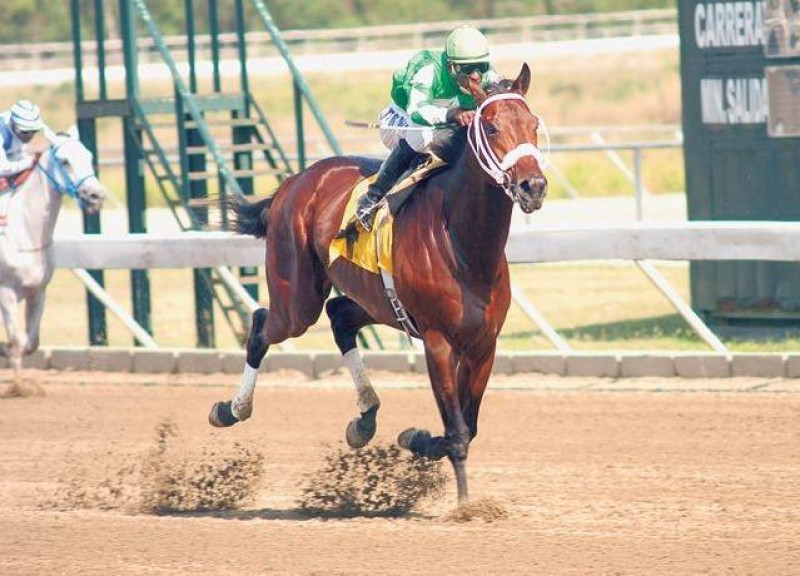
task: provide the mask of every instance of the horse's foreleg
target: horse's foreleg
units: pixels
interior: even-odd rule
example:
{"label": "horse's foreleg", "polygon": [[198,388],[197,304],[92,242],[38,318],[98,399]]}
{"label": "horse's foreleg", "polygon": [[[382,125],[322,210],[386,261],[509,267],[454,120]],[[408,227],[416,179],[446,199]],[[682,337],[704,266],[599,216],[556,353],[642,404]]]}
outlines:
{"label": "horse's foreleg", "polygon": [[26,319],[27,341],[23,350],[23,355],[27,355],[31,354],[37,350],[39,346],[41,322],[45,304],[45,288],[31,295],[26,298]]}
{"label": "horse's foreleg", "polygon": [[252,415],[253,397],[260,365],[269,347],[266,335],[266,325],[270,310],[262,307],[253,313],[251,328],[247,342],[247,354],[241,382],[237,393],[232,401],[222,402],[216,402],[213,406],[209,415],[209,423],[216,427],[228,427],[240,421],[248,419]]}
{"label": "horse's foreleg", "polygon": [[346,440],[351,448],[360,448],[366,446],[374,436],[377,426],[377,412],[380,406],[380,402],[369,378],[357,345],[356,336],[360,329],[375,322],[373,318],[354,301],[345,296],[340,296],[327,301],[326,311],[329,316],[336,343],[343,357],[344,362],[351,374],[357,393],[357,404],[361,414],[349,423],[346,430]]}
{"label": "horse's foreleg", "polygon": [[457,382],[461,400],[462,413],[470,433],[470,440],[474,439],[478,432],[478,416],[484,392],[490,377],[495,355],[495,344],[486,353],[469,355],[469,361],[460,362],[457,369]]}
{"label": "horse's foreleg", "polygon": [[8,287],[0,287],[0,307],[7,336],[7,344],[5,349],[5,353],[9,358],[11,366],[17,377],[21,372],[22,364],[21,360],[25,337],[20,328],[17,321],[17,313],[18,299],[14,290]]}
{"label": "horse's foreleg", "polygon": [[424,336],[426,359],[430,379],[445,428],[445,437],[432,437],[425,430],[409,429],[402,433],[398,439],[399,444],[417,454],[432,458],[440,458],[446,455],[453,466],[457,482],[459,503],[468,500],[466,464],[470,438],[470,430],[465,422],[461,407],[461,402],[455,375],[458,359],[451,346],[443,334],[429,330]]}

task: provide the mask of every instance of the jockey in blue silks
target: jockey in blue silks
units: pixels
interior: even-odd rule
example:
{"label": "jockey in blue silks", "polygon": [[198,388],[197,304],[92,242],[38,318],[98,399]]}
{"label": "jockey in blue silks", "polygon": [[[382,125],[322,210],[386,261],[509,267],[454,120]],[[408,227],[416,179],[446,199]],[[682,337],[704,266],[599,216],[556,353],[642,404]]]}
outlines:
{"label": "jockey in blue silks", "polygon": [[0,113],[0,178],[11,178],[33,166],[34,156],[28,152],[28,145],[38,132],[45,128],[39,107],[27,100],[20,100],[13,105],[10,110]]}

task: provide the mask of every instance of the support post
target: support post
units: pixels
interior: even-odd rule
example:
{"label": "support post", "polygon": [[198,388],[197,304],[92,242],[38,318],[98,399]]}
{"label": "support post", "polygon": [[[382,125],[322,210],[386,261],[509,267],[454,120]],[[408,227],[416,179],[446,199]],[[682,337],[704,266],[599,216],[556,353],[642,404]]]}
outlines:
{"label": "support post", "polygon": [[184,0],[184,11],[186,31],[187,51],[187,58],[189,66],[189,88],[192,93],[197,93],[196,58],[196,45],[193,0]]}
{"label": "support post", "polygon": [[[235,0],[235,19],[238,55],[240,66],[240,88],[245,100],[244,108],[241,112],[233,111],[233,118],[250,118],[249,80],[247,66],[246,26],[245,21],[243,0]],[[241,281],[248,295],[257,302],[259,295],[257,280],[258,276],[258,267],[240,267],[239,274]],[[235,152],[233,157],[235,170],[248,170],[253,168],[253,153],[248,151]],[[233,129],[233,145],[251,143],[253,134],[251,127],[235,127]],[[254,194],[254,182],[252,177],[239,177],[237,180],[244,194],[249,197]]]}
{"label": "support post", "polygon": [[[128,216],[128,230],[132,233],[146,233],[146,190],[144,176],[142,172],[142,157],[138,142],[141,142],[141,131],[137,127],[132,113],[123,118],[123,137],[125,164],[126,197]],[[139,95],[136,24],[130,0],[120,0],[120,12],[122,28],[123,53],[126,82],[126,98],[130,101],[135,101]],[[133,307],[133,315],[137,323],[145,330],[152,334],[151,304],[149,274],[146,270],[133,270],[129,273]]]}
{"label": "support post", "polygon": [[643,152],[641,148],[634,148],[634,167],[635,183],[636,205],[636,211],[637,221],[641,221],[643,218],[643,185],[642,162],[642,156]]}
{"label": "support post", "polygon": [[209,22],[209,30],[211,45],[211,55],[213,75],[213,92],[221,92],[220,61],[219,29],[218,10],[218,4],[217,0],[208,0]]}
{"label": "support post", "polygon": [[95,0],[95,35],[97,56],[99,95],[99,100],[107,100],[106,68],[105,43],[105,23],[104,0]]}
{"label": "support post", "polygon": [[[187,121],[192,121],[191,116],[185,112],[183,98],[177,85],[175,91],[175,100],[182,188],[181,193],[186,201],[207,196],[207,183],[203,181],[191,181],[189,177],[191,172],[205,172],[206,160],[204,155],[187,155],[187,146],[200,146],[203,142],[196,130],[186,128]],[[210,269],[193,269],[193,276],[196,335],[197,346],[203,348],[215,348],[215,328],[213,308],[213,293],[210,284]],[[201,226],[207,222],[207,212],[206,208],[192,207],[190,211],[194,226]]]}
{"label": "support post", "polygon": [[[73,52],[76,74],[76,104],[82,103],[85,99],[83,75],[83,64],[81,38],[81,27],[80,4],[79,0],[71,0]],[[103,346],[108,344],[108,336],[105,309],[103,305],[91,292],[87,290],[86,297],[88,311],[89,339],[91,345]],[[96,123],[94,119],[78,119],[78,127],[82,142],[92,152],[97,163]],[[99,214],[89,215],[84,211],[83,216],[83,231],[87,234],[99,234],[101,229]],[[98,285],[104,286],[104,276],[101,270],[93,270],[88,272]],[[99,168],[95,164],[95,171]]]}
{"label": "support post", "polygon": [[[146,216],[146,190],[144,176],[142,172],[142,156],[136,140],[141,141],[141,132],[136,126],[132,116],[126,116],[123,120],[125,167],[125,177],[127,193],[128,229],[130,233],[147,233]],[[145,270],[131,270],[130,280],[133,308],[133,314],[136,322],[151,334],[153,333],[151,313],[149,273]]]}

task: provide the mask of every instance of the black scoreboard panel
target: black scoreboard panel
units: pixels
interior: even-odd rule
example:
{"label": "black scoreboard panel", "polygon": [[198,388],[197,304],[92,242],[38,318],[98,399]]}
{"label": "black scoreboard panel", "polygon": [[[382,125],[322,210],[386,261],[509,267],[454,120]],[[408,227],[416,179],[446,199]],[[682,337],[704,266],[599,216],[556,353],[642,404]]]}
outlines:
{"label": "black scoreboard panel", "polygon": [[[763,220],[800,221],[800,38],[794,17],[800,14],[795,0],[704,1],[679,0],[681,47],[683,123],[688,213],[690,220]],[[800,263],[740,262],[699,262],[691,264],[692,305],[709,320],[761,322],[775,321],[800,321]]]}

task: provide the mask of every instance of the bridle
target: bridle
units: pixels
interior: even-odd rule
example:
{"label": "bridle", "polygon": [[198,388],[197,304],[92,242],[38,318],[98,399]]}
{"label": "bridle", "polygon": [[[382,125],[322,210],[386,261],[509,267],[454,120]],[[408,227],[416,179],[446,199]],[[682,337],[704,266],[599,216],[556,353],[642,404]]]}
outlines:
{"label": "bridle", "polygon": [[45,175],[59,194],[68,196],[73,198],[80,204],[82,208],[85,207],[82,199],[80,198],[79,191],[84,184],[92,178],[97,179],[96,173],[92,170],[87,174],[74,181],[69,173],[67,169],[57,156],[57,151],[63,143],[50,147],[49,151],[51,160],[50,164],[51,170],[44,169],[41,162],[36,165]]}
{"label": "bridle", "polygon": [[[515,203],[518,199],[519,191],[512,186],[509,170],[515,166],[522,158],[529,156],[535,158],[541,170],[546,167],[550,148],[550,140],[543,118],[533,113],[522,95],[517,93],[502,93],[488,97],[477,109],[474,117],[468,128],[468,142],[480,166],[504,191]],[[532,143],[526,142],[518,145],[506,154],[502,160],[498,158],[490,144],[481,119],[482,114],[487,105],[501,100],[518,100],[522,102],[530,113],[538,119],[539,128],[543,131],[546,142],[546,147],[544,152]]]}

